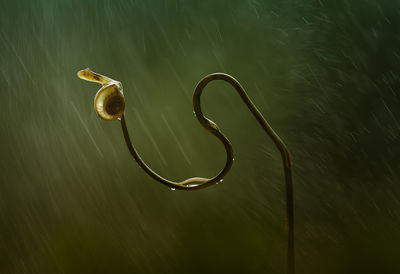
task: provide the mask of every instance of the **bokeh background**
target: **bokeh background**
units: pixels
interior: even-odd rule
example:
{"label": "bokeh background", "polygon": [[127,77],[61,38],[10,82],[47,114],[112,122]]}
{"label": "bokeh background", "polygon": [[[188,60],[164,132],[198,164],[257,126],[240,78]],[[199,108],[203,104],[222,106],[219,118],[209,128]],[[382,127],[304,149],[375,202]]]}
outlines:
{"label": "bokeh background", "polygon": [[95,93],[100,86],[76,78],[76,71],[87,67],[122,82],[127,102],[126,116],[130,133],[138,150],[151,167],[167,178],[179,180],[194,176],[214,176],[224,164],[224,151],[219,141],[202,129],[192,114],[191,96],[197,82],[207,74],[218,71],[230,73],[240,81],[260,110],[290,149],[294,158],[296,249],[296,273],[400,273],[400,188],[399,184],[400,122],[399,82],[400,56],[400,1],[259,0],[147,1],[76,0],[66,1],[0,1],[0,273],[284,273],[286,260],[285,208],[283,174],[279,153],[232,89],[224,83],[212,83],[204,94],[202,103],[207,116],[216,122],[233,144],[235,155],[234,166],[223,182],[213,187],[194,192],[172,191],[149,178],[135,163],[125,146],[119,123],[102,121],[96,115],[92,106]]}

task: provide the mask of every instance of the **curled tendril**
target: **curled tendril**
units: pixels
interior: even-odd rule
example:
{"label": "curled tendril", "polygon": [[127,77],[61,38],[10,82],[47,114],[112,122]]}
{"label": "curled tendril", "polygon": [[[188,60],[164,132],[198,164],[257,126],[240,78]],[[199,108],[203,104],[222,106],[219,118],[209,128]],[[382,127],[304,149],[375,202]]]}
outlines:
{"label": "curled tendril", "polygon": [[[287,259],[287,273],[294,274],[294,209],[293,194],[292,171],[292,162],[290,154],[284,143],[271,127],[250,99],[245,91],[238,81],[230,75],[222,73],[213,73],[200,80],[195,89],[193,96],[193,106],[195,114],[198,120],[203,127],[222,142],[226,151],[226,163],[222,170],[215,176],[211,178],[193,177],[180,182],[175,182],[164,178],[151,169],[141,158],[132,143],[128,131],[124,114],[121,115],[120,120],[125,141],[128,148],[133,157],[142,169],[151,177],[157,181],[173,189],[186,190],[198,190],[215,184],[221,181],[231,168],[233,161],[233,150],[230,142],[223,134],[215,123],[203,115],[200,98],[203,91],[207,84],[215,80],[222,80],[232,85],[240,96],[243,101],[254,116],[260,125],[272,140],[280,152],[283,163],[286,192],[286,225],[288,236]],[[90,81],[99,83],[105,86],[111,83],[118,83],[122,91],[122,85],[118,82],[107,77],[92,72],[88,69],[78,72],[78,77]]]}

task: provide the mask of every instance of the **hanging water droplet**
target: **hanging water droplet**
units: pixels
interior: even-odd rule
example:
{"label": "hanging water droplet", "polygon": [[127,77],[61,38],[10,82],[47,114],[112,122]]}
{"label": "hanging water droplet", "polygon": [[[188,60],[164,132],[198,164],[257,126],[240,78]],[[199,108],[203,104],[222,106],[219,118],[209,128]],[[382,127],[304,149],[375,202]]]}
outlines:
{"label": "hanging water droplet", "polygon": [[175,188],[171,188],[172,192],[173,191],[177,190]]}
{"label": "hanging water droplet", "polygon": [[223,182],[223,179],[222,179],[218,182]]}
{"label": "hanging water droplet", "polygon": [[121,117],[116,118],[120,121],[121,121]]}
{"label": "hanging water droplet", "polygon": [[235,158],[232,158],[232,161],[235,161]]}

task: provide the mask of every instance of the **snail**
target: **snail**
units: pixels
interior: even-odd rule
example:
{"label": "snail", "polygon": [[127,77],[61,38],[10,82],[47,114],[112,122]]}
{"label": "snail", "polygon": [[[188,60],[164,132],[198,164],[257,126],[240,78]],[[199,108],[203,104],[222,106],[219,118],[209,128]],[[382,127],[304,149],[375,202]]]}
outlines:
{"label": "snail", "polygon": [[214,122],[204,116],[201,109],[200,98],[205,87],[211,82],[215,80],[221,80],[232,85],[243,101],[256,119],[259,124],[271,139],[280,152],[283,163],[283,167],[285,179],[286,195],[286,223],[288,240],[287,253],[287,273],[294,274],[294,211],[292,173],[292,164],[291,155],[286,147],[284,143],[267,122],[261,113],[250,99],[245,91],[238,81],[233,77],[224,73],[214,73],[206,76],[200,80],[195,89],[193,96],[193,106],[195,115],[201,125],[210,133],[219,139],[224,146],[226,153],[226,163],[222,170],[215,176],[211,178],[194,177],[178,182],[171,181],[162,177],[145,164],[134,147],[129,136],[124,114],[125,102],[122,85],[120,82],[94,72],[88,68],[78,72],[77,75],[81,79],[101,84],[102,86],[95,96],[94,105],[95,110],[99,117],[105,120],[120,120],[125,141],[129,151],[140,167],[151,177],[157,181],[169,187],[173,190],[177,189],[184,190],[195,190],[207,187],[221,182],[230,169],[233,163],[233,152],[231,144]]}
{"label": "snail", "polygon": [[94,103],[94,108],[98,116],[104,120],[110,121],[118,119],[121,119],[125,109],[125,99],[123,94],[123,90],[121,82],[114,80],[102,75],[93,72],[88,68],[80,71],[76,74],[81,79],[102,84],[102,87],[98,91],[95,96]]}

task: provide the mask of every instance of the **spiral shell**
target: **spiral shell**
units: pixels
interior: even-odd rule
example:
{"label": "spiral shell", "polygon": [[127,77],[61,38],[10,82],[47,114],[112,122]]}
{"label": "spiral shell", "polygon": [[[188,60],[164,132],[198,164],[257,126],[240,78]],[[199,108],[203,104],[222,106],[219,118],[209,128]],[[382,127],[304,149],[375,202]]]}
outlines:
{"label": "spiral shell", "polygon": [[118,85],[114,84],[110,84],[101,88],[97,93],[94,100],[94,108],[98,116],[104,120],[110,121],[115,120],[121,117],[124,112],[125,106],[125,99],[122,90]]}

